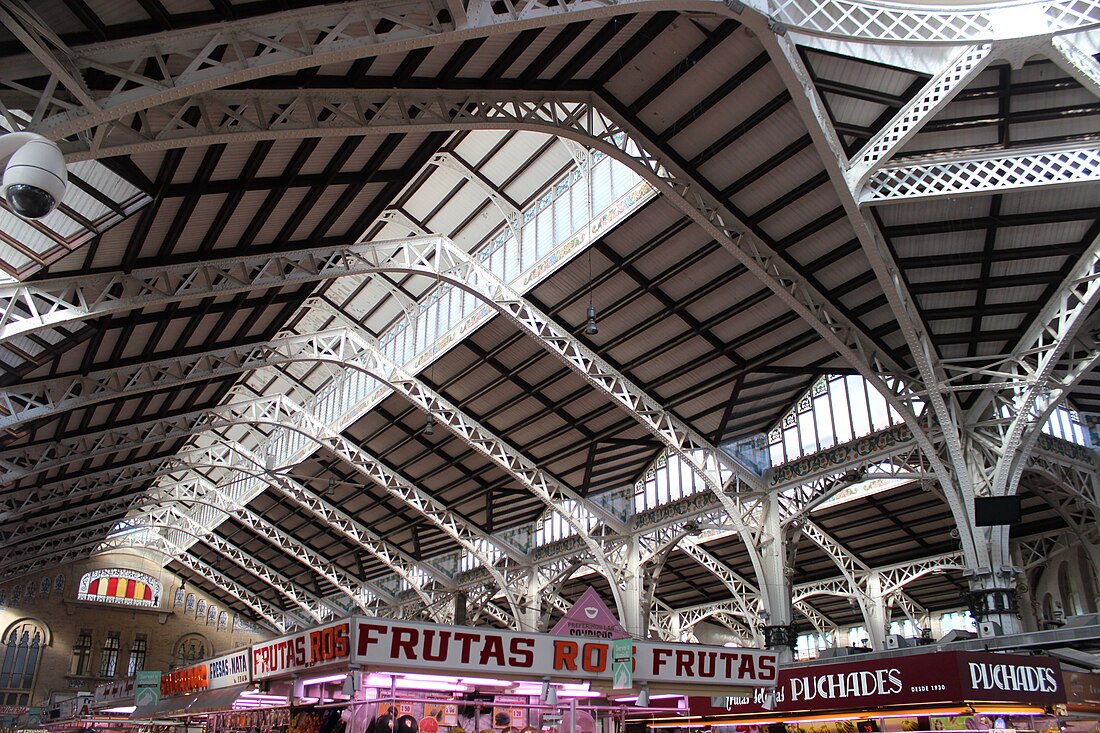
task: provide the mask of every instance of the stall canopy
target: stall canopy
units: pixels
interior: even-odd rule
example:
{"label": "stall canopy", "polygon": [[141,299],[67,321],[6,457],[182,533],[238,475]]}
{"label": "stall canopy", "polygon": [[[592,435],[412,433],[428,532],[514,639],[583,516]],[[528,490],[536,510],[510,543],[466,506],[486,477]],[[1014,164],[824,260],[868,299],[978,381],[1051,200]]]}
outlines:
{"label": "stall canopy", "polygon": [[250,685],[244,684],[223,688],[203,691],[177,697],[165,698],[152,705],[138,706],[130,716],[131,720],[151,720],[204,714],[215,711],[230,710],[236,700]]}

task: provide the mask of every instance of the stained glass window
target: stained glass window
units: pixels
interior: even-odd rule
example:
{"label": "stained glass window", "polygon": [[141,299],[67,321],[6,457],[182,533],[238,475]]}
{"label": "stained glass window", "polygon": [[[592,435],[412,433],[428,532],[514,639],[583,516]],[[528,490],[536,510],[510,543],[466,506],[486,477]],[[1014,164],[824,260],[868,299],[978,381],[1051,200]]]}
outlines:
{"label": "stained glass window", "polygon": [[160,583],[149,575],[132,570],[117,568],[91,571],[81,578],[77,595],[77,600],[144,607],[158,607],[160,600]]}

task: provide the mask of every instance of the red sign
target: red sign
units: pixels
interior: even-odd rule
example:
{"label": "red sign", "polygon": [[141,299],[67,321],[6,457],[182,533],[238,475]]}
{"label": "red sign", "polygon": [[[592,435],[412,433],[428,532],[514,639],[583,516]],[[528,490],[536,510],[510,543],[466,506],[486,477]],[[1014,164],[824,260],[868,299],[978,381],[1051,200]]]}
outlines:
{"label": "red sign", "polygon": [[1100,713],[1100,675],[1082,672],[1063,672],[1063,683],[1066,689],[1067,707],[1070,712]]}
{"label": "red sign", "polygon": [[161,679],[161,694],[165,696],[178,695],[206,690],[208,686],[208,668],[206,662],[171,672],[162,674]]}
{"label": "red sign", "polygon": [[692,715],[717,716],[766,713],[770,711],[787,712],[846,710],[889,706],[973,702],[1011,702],[1043,706],[1064,703],[1066,698],[1058,661],[1047,657],[971,652],[938,652],[867,660],[859,659],[831,664],[783,668],[774,692],[774,707],[765,707],[770,694],[758,690],[754,695],[725,698],[726,704],[714,704],[722,698],[690,697],[689,704]]}
{"label": "red sign", "polygon": [[259,680],[320,665],[347,660],[351,652],[351,626],[349,621],[343,621],[252,646],[253,679]]}

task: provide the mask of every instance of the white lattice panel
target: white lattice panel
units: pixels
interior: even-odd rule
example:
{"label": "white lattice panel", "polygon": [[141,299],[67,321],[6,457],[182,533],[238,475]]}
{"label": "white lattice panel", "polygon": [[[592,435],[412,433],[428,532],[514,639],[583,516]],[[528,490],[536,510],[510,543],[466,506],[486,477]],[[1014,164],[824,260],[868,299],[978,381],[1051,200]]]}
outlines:
{"label": "white lattice panel", "polygon": [[784,25],[811,33],[869,40],[920,42],[964,42],[1007,37],[1012,25],[1004,16],[1019,12],[1019,6],[1025,6],[1026,12],[1045,21],[1046,27],[1032,31],[1057,33],[1094,26],[1100,19],[1100,5],[1095,0],[1024,4],[1007,8],[978,7],[973,9],[951,7],[919,9],[884,3],[837,0],[822,3],[811,0],[782,0],[767,4],[748,3]]}
{"label": "white lattice panel", "polygon": [[871,177],[859,197],[861,203],[883,202],[935,196],[956,196],[971,193],[987,193],[1058,184],[1100,181],[1100,149],[1093,147],[989,158],[936,162],[884,167]]}

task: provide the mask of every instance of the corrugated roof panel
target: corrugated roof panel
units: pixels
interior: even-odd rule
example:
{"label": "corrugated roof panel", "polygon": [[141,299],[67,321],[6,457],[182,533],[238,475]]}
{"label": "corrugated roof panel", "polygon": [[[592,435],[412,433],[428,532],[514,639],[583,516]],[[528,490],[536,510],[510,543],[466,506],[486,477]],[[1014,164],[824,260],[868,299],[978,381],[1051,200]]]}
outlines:
{"label": "corrugated roof panel", "polygon": [[492,218],[497,225],[503,220],[504,214],[496,205],[487,200],[485,193],[477,185],[467,184],[459,188],[445,197],[438,200],[436,213],[425,221],[426,229],[431,232],[439,232],[449,234],[457,229],[465,219],[475,212],[485,208],[485,217]]}
{"label": "corrugated roof panel", "polygon": [[[573,166],[573,159],[563,145],[557,144],[541,154],[536,160],[531,158],[532,153],[547,142],[547,136],[533,133],[520,133],[511,140],[490,160],[483,165],[483,172],[493,180],[500,182],[510,179],[503,191],[523,210],[531,200],[545,189],[549,178],[564,168]],[[529,173],[527,169],[535,166]]]}
{"label": "corrugated roof panel", "polygon": [[[552,153],[540,156],[520,172],[508,189],[509,193],[518,204],[523,211],[533,198],[540,194],[554,177],[572,165],[572,159],[562,152],[556,150]],[[501,152],[507,155],[519,154],[518,150],[514,147],[525,143],[530,146],[528,151],[545,142],[545,136],[531,137],[523,141],[522,136],[518,136]]]}
{"label": "corrugated roof panel", "polygon": [[753,170],[761,165],[789,143],[799,139],[806,134],[805,127],[793,105],[787,104],[769,117],[766,124],[758,125],[747,131],[732,143],[714,152],[700,164],[698,170],[700,174],[707,177],[716,176],[732,180],[749,171]]}
{"label": "corrugated roof panel", "polygon": [[[315,239],[318,234],[317,230],[321,222],[329,216],[330,209],[334,208],[339,198],[346,190],[344,186],[330,185],[324,188],[319,195],[310,196],[310,204],[298,223],[289,235],[290,241],[309,242]],[[330,235],[342,231],[331,227],[327,227],[319,234],[323,236]]]}

